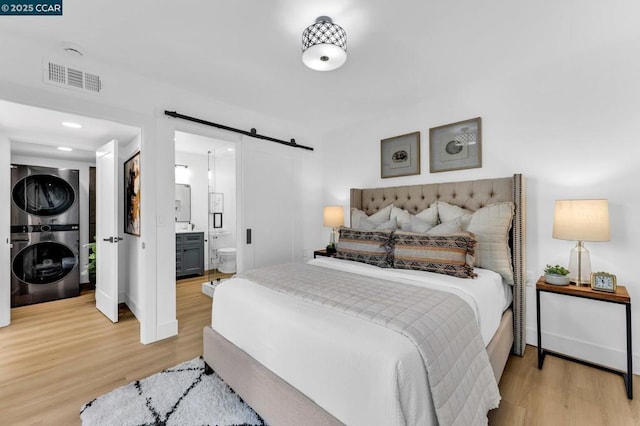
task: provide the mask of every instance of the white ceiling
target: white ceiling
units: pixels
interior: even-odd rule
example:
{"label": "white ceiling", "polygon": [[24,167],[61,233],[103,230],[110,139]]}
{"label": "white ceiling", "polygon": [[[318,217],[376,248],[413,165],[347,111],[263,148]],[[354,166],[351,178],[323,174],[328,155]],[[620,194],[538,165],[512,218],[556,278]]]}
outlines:
{"label": "white ceiling", "polygon": [[[99,147],[113,139],[117,139],[121,146],[131,141],[140,133],[140,129],[108,121],[18,104],[0,100],[0,126],[10,139],[12,155],[20,155],[50,158],[59,158],[80,161],[95,162],[95,152]],[[79,129],[73,129],[63,126],[62,123],[71,121],[83,126]],[[74,149],[70,152],[57,150],[59,146]]]}
{"label": "white ceiling", "polygon": [[[630,40],[638,40],[640,4],[637,0],[617,0],[612,2],[568,0],[513,1],[495,0],[404,0],[397,2],[385,0],[283,0],[263,1],[253,0],[160,2],[156,0],[65,0],[63,17],[4,17],[0,32],[31,40],[58,54],[62,42],[78,43],[90,60],[131,71],[229,103],[268,113],[324,131],[391,114],[403,107],[466,85],[557,62],[557,58],[566,58]],[[320,15],[328,15],[347,32],[349,56],[345,65],[336,71],[321,73],[306,68],[301,61],[301,32]]]}

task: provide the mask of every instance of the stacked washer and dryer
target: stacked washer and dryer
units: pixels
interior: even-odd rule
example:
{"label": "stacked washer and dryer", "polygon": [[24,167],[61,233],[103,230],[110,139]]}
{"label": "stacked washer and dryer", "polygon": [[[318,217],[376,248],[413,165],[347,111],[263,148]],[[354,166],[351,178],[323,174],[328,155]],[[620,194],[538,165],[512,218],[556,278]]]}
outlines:
{"label": "stacked washer and dryer", "polygon": [[79,295],[79,284],[80,280],[78,256],[79,250],[79,171],[22,165],[11,165],[11,244],[11,306],[15,307],[75,296]]}

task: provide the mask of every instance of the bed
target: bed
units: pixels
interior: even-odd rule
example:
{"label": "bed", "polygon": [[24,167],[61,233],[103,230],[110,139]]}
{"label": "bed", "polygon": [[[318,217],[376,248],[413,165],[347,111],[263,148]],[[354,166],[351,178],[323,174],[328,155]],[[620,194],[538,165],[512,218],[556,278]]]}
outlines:
{"label": "bed", "polygon": [[[385,424],[437,424],[432,402],[424,403],[424,395],[430,395],[425,373],[417,373],[419,367],[408,340],[402,336],[340,313],[326,315],[325,308],[300,300],[284,305],[292,296],[261,287],[245,277],[232,280],[217,289],[214,299],[212,325],[204,328],[204,359],[232,388],[270,424],[312,425],[355,424]],[[493,375],[498,382],[510,353],[522,356],[525,342],[524,329],[524,216],[525,212],[523,179],[521,175],[504,178],[396,187],[351,190],[351,207],[372,216],[391,205],[416,215],[438,202],[475,212],[491,204],[510,202],[514,208],[508,239],[512,274],[508,310],[502,307],[493,327],[494,331],[481,332]],[[350,273],[353,266],[362,274],[386,281],[393,280],[397,272],[354,263],[346,260],[320,259],[305,268],[326,268],[329,274]],[[490,283],[496,281],[496,273],[476,269],[481,283],[487,276]],[[358,356],[350,356],[352,340],[356,341]],[[418,280],[403,273],[400,280]],[[391,356],[397,356],[400,361],[388,362]],[[262,341],[261,335],[269,335],[270,340]],[[337,323],[336,316],[347,323]],[[366,337],[364,333],[373,333],[373,337]],[[394,353],[400,347],[400,355]]]}

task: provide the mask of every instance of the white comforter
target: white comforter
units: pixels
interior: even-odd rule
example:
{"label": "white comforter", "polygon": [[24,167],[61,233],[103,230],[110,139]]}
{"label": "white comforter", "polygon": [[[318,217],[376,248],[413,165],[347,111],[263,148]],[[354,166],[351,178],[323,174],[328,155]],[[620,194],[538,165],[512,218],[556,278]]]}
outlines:
{"label": "white comforter", "polygon": [[[212,328],[264,365],[347,425],[433,425],[437,424],[422,360],[415,346],[404,336],[364,320],[314,304],[262,287],[247,280],[236,278],[223,283],[216,288],[213,305]],[[329,258],[320,258],[308,262],[315,265],[422,286],[450,291],[458,295],[474,309],[486,346],[497,329],[502,313],[510,303],[510,288],[502,283],[501,276],[489,270],[475,269],[479,276],[475,280],[462,279],[426,272],[378,268],[369,265]]]}

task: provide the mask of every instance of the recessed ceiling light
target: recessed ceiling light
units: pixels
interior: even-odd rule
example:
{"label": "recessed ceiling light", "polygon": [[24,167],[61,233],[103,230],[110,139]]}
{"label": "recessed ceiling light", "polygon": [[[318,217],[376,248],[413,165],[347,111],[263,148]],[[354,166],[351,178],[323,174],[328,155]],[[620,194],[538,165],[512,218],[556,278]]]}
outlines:
{"label": "recessed ceiling light", "polygon": [[227,148],[228,153],[229,152],[232,152],[233,150],[233,148]]}
{"label": "recessed ceiling light", "polygon": [[73,151],[73,149],[68,147],[59,147],[56,149],[63,151]]}
{"label": "recessed ceiling light", "polygon": [[69,122],[65,121],[67,122],[62,122],[62,125],[69,128],[79,129],[82,128],[82,125],[74,122]]}

